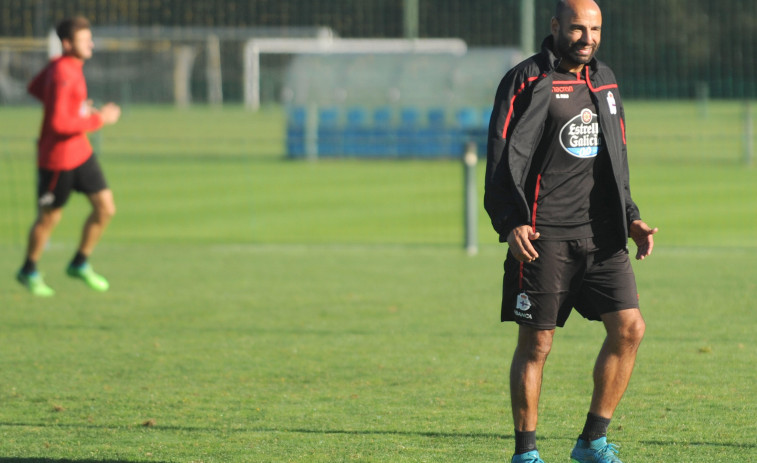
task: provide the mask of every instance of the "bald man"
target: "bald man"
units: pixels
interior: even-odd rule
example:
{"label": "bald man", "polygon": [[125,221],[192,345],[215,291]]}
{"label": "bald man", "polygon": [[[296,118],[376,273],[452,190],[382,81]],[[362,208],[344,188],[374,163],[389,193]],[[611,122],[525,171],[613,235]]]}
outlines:
{"label": "bald man", "polygon": [[654,229],[641,220],[639,210],[630,195],[624,110],[613,71],[594,57],[600,45],[602,14],[594,0],[559,0],[551,24],[551,34],[543,42],[541,52],[518,64],[504,76],[497,91],[489,131],[484,205],[501,240],[508,244],[503,283],[501,319],[518,323],[518,339],[510,369],[510,392],[515,434],[514,463],[543,463],[535,443],[543,367],[551,350],[555,327],[563,327],[573,309],[588,320],[602,321],[607,333],[593,371],[594,390],[584,427],[571,454],[573,463],[620,463],[616,446],[607,443],[606,435],[609,423],[627,387],[646,325],[640,312],[636,284],[627,246],[629,236],[637,246],[636,258],[642,260],[652,254]]}

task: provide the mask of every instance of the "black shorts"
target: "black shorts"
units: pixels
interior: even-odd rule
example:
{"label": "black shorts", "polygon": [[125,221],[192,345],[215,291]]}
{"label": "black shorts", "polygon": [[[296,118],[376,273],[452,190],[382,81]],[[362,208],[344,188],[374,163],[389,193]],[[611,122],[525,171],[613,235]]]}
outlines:
{"label": "black shorts", "polygon": [[593,238],[579,240],[559,241],[536,240],[532,242],[540,257],[532,263],[522,263],[516,260],[509,251],[504,265],[505,269],[501,317],[502,321],[513,321],[539,329],[553,329],[557,326],[563,327],[574,307],[585,319],[600,320],[602,314],[639,307],[635,278],[627,250],[616,246],[602,246]]}
{"label": "black shorts", "polygon": [[72,191],[76,191],[87,195],[99,192],[108,188],[103,172],[94,154],[81,165],[71,170],[50,170],[38,167],[38,182],[37,195],[39,207],[56,209],[64,206],[68,200]]}

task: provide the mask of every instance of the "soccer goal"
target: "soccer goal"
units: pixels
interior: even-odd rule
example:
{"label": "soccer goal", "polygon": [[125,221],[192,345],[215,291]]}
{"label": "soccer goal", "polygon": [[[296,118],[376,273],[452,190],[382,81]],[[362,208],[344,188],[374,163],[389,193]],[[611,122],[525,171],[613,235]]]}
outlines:
{"label": "soccer goal", "polygon": [[246,42],[244,49],[244,102],[246,107],[256,111],[260,106],[260,54],[323,54],[406,54],[410,53],[464,55],[468,48],[463,40],[454,38],[448,39],[342,39],[328,34],[320,37],[307,39],[291,38],[252,39]]}

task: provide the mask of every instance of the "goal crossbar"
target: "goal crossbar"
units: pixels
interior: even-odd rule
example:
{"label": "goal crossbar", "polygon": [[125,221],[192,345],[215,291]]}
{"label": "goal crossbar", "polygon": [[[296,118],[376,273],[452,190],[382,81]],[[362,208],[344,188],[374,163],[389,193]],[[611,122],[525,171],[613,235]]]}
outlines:
{"label": "goal crossbar", "polygon": [[434,39],[343,39],[335,37],[322,37],[314,39],[274,38],[251,39],[246,42],[244,48],[244,102],[246,107],[256,111],[260,105],[260,55],[264,53],[287,54],[388,54],[433,53],[450,54],[458,56],[465,54],[467,50],[467,44],[461,39],[454,38]]}

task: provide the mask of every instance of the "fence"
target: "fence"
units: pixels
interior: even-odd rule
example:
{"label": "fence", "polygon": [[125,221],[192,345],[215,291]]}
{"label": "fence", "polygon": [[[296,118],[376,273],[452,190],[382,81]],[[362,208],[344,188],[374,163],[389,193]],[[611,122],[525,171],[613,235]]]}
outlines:
{"label": "fence", "polygon": [[[44,38],[54,23],[66,15],[84,13],[99,27],[140,27],[140,35],[154,27],[190,29],[239,30],[243,36],[251,29],[271,28],[281,30],[287,36],[297,35],[302,28],[326,27],[343,38],[400,38],[412,30],[421,38],[461,38],[471,47],[520,46],[522,26],[519,12],[522,0],[416,0],[417,28],[408,28],[405,11],[408,0],[45,0],[32,2],[24,0],[3,0],[0,4],[0,37]],[[693,98],[704,91],[711,98],[757,98],[757,59],[757,2],[738,0],[639,0],[632,2],[600,1],[604,16],[603,43],[598,56],[613,67],[620,80],[625,98]],[[242,37],[238,39],[220,37],[223,101],[242,102]],[[262,60],[261,99],[275,102],[280,96],[280,80],[289,57],[270,55]],[[203,70],[207,52],[197,51],[190,91],[193,101],[206,101],[209,76]],[[536,35],[534,47],[548,31],[549,20],[553,12],[554,0],[532,0]],[[155,101],[172,92],[150,90],[148,79],[132,83],[128,92],[133,101]],[[172,51],[156,62],[146,55],[151,71],[172,70]],[[175,36],[170,39],[175,44],[187,38]],[[15,71],[5,66],[0,75]],[[15,78],[23,80],[16,68]]]}

